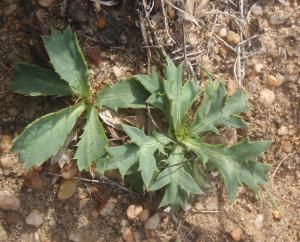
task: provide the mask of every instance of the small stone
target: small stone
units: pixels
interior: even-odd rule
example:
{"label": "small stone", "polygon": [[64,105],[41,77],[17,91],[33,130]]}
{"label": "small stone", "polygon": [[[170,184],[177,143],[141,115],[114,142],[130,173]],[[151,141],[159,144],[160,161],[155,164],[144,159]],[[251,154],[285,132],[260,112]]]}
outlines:
{"label": "small stone", "polygon": [[267,78],[267,86],[271,88],[277,87],[281,85],[283,83],[281,82],[273,75],[268,75]]}
{"label": "small stone", "polygon": [[252,11],[253,15],[258,16],[262,16],[263,15],[263,11],[261,6],[257,5],[254,5],[251,9],[251,13]]}
{"label": "small stone", "polygon": [[143,209],[142,213],[139,215],[140,220],[143,222],[145,222],[149,217],[149,210],[147,209]]}
{"label": "small stone", "polygon": [[240,41],[240,36],[236,33],[232,31],[229,31],[227,35],[227,38],[226,38],[229,44],[238,45]]}
{"label": "small stone", "polygon": [[256,63],[254,67],[256,72],[257,73],[261,73],[261,72],[264,67],[265,66],[261,63],[257,63],[257,65]]}
{"label": "small stone", "polygon": [[124,232],[123,233],[123,239],[127,242],[132,242],[136,241],[134,239],[134,235],[131,229],[129,228],[125,228]]}
{"label": "small stone", "polygon": [[40,9],[37,10],[36,15],[38,20],[42,23],[43,23],[47,15],[46,11],[45,10],[40,8]]}
{"label": "small stone", "polygon": [[138,217],[140,216],[143,211],[143,207],[139,205],[137,205],[131,204],[133,205],[129,205],[127,209],[127,216],[129,220],[134,220]]}
{"label": "small stone", "polygon": [[274,210],[273,212],[272,210],[272,215],[274,220],[279,221],[280,221],[281,217],[281,215],[280,211],[276,210]]}
{"label": "small stone", "polygon": [[226,28],[222,28],[221,30],[220,28],[219,35],[219,36],[223,38],[227,36],[227,29]]}
{"label": "small stone", "polygon": [[12,167],[14,163],[15,159],[15,158],[14,154],[5,154],[1,156],[0,159],[0,164],[2,169],[7,169]]}
{"label": "small stone", "polygon": [[10,152],[10,150],[12,146],[12,137],[9,135],[2,135],[1,141],[0,144],[0,153],[3,152],[1,153],[6,153]]}
{"label": "small stone", "polygon": [[5,214],[5,220],[8,225],[15,224],[20,220],[20,216],[18,212],[14,211],[6,211]]}
{"label": "small stone", "polygon": [[47,8],[49,7],[53,4],[54,0],[39,0],[39,2],[38,2],[40,6]]}
{"label": "small stone", "polygon": [[105,216],[103,217],[110,215],[115,207],[117,200],[113,198],[112,198],[108,200],[104,207],[100,209],[99,213],[101,214],[99,215]]}
{"label": "small stone", "polygon": [[264,219],[262,214],[258,214],[255,220],[255,225],[257,229],[259,229],[263,226],[262,225]]}
{"label": "small stone", "polygon": [[100,12],[102,8],[100,3],[98,2],[93,2],[94,8],[96,13],[99,13]]}
{"label": "small stone", "polygon": [[278,134],[278,135],[282,136],[286,136],[288,134],[288,130],[287,126],[284,126],[284,125],[280,127],[277,132]]}
{"label": "small stone", "polygon": [[97,22],[97,26],[99,30],[104,30],[106,26],[106,19],[104,15],[102,15],[98,18]]}
{"label": "small stone", "polygon": [[159,213],[157,213],[155,214],[147,220],[144,226],[145,228],[145,230],[155,230],[158,226],[160,222],[160,217]]}
{"label": "small stone", "polygon": [[287,153],[291,153],[293,150],[293,145],[290,141],[286,140],[284,140],[281,142],[282,150]]}
{"label": "small stone", "polygon": [[80,242],[80,236],[79,232],[75,231],[73,231],[69,233],[68,238],[70,240],[74,242]]}
{"label": "small stone", "polygon": [[69,198],[73,196],[73,195],[77,190],[78,180],[76,179],[71,179],[67,180],[62,180],[61,184],[60,185],[58,193],[58,197],[60,200],[64,200]]}
{"label": "small stone", "polygon": [[238,227],[236,228],[230,232],[231,237],[236,241],[240,241],[241,240],[241,236],[242,232],[241,228]]}
{"label": "small stone", "polygon": [[0,190],[0,208],[4,210],[15,210],[15,211],[19,209],[20,207],[20,202],[18,198],[16,198],[14,194],[6,190]]}
{"label": "small stone", "polygon": [[31,225],[35,227],[40,227],[42,225],[43,221],[43,217],[41,213],[38,209],[33,209],[30,213],[26,218],[25,220],[26,224]]}
{"label": "small stone", "polygon": [[209,197],[208,199],[207,197],[206,204],[206,209],[209,210],[218,210],[219,206],[218,208],[218,201],[216,197]]}
{"label": "small stone", "polygon": [[274,92],[268,89],[263,89],[261,92],[259,99],[261,103],[265,105],[267,107],[271,106],[275,100],[275,96]]}

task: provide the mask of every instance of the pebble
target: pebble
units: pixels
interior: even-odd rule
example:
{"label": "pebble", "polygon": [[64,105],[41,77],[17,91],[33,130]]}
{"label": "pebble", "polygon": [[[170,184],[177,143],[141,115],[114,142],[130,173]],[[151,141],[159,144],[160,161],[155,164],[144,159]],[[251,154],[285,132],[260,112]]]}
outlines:
{"label": "pebble", "polygon": [[37,19],[42,23],[43,23],[47,15],[46,11],[43,9],[41,8],[37,10],[36,13]]}
{"label": "pebble", "polygon": [[240,36],[236,33],[232,31],[229,31],[227,35],[227,38],[226,38],[229,44],[231,44],[235,45],[239,44],[240,40]]}
{"label": "pebble", "polygon": [[276,78],[280,84],[281,86],[282,84],[283,83],[285,78],[284,77],[284,76],[279,73],[277,73],[276,76]]}
{"label": "pebble", "polygon": [[76,163],[72,163],[72,164],[66,166],[62,168],[61,174],[64,179],[70,179],[74,177],[78,172],[78,167],[77,169]]}
{"label": "pebble", "polygon": [[283,83],[277,79],[274,75],[268,75],[267,78],[267,86],[271,88],[277,87],[281,85]]}
{"label": "pebble", "polygon": [[227,29],[226,28],[222,28],[221,30],[220,28],[219,35],[219,36],[223,38],[227,36]]}
{"label": "pebble", "polygon": [[71,179],[67,180],[62,180],[61,184],[60,185],[58,193],[58,197],[60,200],[64,200],[69,198],[73,196],[73,195],[77,190],[78,180],[74,179]]}
{"label": "pebble", "polygon": [[53,4],[54,0],[39,0],[38,2],[40,6],[47,8],[51,6]]}
{"label": "pebble", "polygon": [[5,154],[1,156],[0,159],[0,164],[2,169],[7,169],[13,166],[15,159],[15,155],[13,154]]}
{"label": "pebble", "polygon": [[79,232],[75,231],[73,231],[69,233],[68,238],[70,240],[74,242],[80,242],[80,236]]}
{"label": "pebble", "polygon": [[255,225],[257,229],[260,229],[262,227],[264,218],[262,214],[258,214],[255,220]]}
{"label": "pebble", "polygon": [[256,63],[254,67],[255,69],[256,74],[257,73],[261,73],[261,72],[264,67],[265,66],[261,63],[257,63],[257,65]]}
{"label": "pebble", "polygon": [[230,232],[231,237],[235,240],[233,241],[240,241],[241,239],[242,232],[241,228],[238,227],[236,228]]}
{"label": "pebble", "polygon": [[19,209],[20,207],[20,202],[18,198],[12,193],[6,190],[0,190],[0,208],[6,210],[15,210],[15,211]]}
{"label": "pebble", "polygon": [[282,150],[287,153],[291,153],[293,150],[293,145],[290,141],[286,140],[284,140],[281,142],[282,148]]}
{"label": "pebble", "polygon": [[134,220],[138,217],[140,216],[143,211],[143,207],[139,205],[137,205],[131,204],[133,205],[129,205],[127,209],[127,216],[129,220]]}
{"label": "pebble", "polygon": [[263,89],[261,92],[259,99],[261,103],[265,105],[267,107],[271,106],[275,100],[275,96],[274,92],[268,89]]}
{"label": "pebble", "polygon": [[128,242],[132,242],[136,241],[134,239],[134,235],[131,229],[129,228],[125,228],[123,234],[123,236],[122,236],[125,241]]}
{"label": "pebble", "polygon": [[12,137],[9,135],[2,135],[1,141],[0,144],[0,152],[6,153],[10,152],[10,150],[12,146]]}
{"label": "pebble", "polygon": [[279,221],[280,221],[281,217],[281,215],[280,211],[276,210],[274,210],[273,212],[272,210],[272,215],[274,220]]}
{"label": "pebble", "polygon": [[159,213],[155,213],[154,215],[147,220],[144,226],[145,228],[145,230],[155,230],[158,226],[160,222],[160,217]]}
{"label": "pebble", "polygon": [[15,211],[6,211],[5,214],[5,220],[8,225],[15,224],[19,221],[20,217],[19,213]]}
{"label": "pebble", "polygon": [[218,210],[219,206],[218,208],[218,201],[216,197],[209,197],[208,199],[207,197],[206,204],[206,209],[209,210]]}
{"label": "pebble", "polygon": [[254,5],[251,9],[251,13],[252,11],[253,15],[258,16],[262,16],[263,15],[263,11],[261,6],[257,5]]}
{"label": "pebble", "polygon": [[277,132],[279,134],[277,135],[284,136],[288,134],[288,130],[287,126],[284,125],[280,127]]}
{"label": "pebble", "polygon": [[31,225],[35,227],[40,227],[42,225],[43,221],[43,217],[41,213],[38,209],[33,209],[30,213],[26,218],[25,220],[26,224]]}

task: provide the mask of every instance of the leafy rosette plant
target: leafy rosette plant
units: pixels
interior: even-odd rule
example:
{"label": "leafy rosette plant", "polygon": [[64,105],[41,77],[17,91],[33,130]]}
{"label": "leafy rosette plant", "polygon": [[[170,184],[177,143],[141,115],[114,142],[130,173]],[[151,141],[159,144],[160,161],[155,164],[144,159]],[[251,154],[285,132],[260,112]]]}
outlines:
{"label": "leafy rosette plant", "polygon": [[88,78],[88,68],[79,45],[76,36],[68,26],[63,32],[52,30],[51,36],[44,36],[43,41],[52,65],[53,69],[45,69],[39,66],[22,63],[16,64],[16,71],[11,84],[11,88],[15,93],[31,96],[72,96],[76,97],[77,102],[73,105],[56,112],[48,114],[36,120],[27,126],[23,132],[14,140],[12,151],[18,154],[27,169],[33,166],[40,165],[58,152],[81,116],[84,115],[86,120],[80,140],[77,145],[75,156],[79,170],[89,170],[90,165],[97,162],[107,155],[108,140],[105,133],[103,126],[99,118],[97,110],[104,106],[116,110],[119,108],[140,108],[145,107],[144,103],[146,92],[142,85],[133,79],[119,82],[113,86],[109,86],[100,91],[93,96],[90,90],[90,86]]}
{"label": "leafy rosette plant", "polygon": [[[150,94],[146,102],[150,107],[160,110],[168,127],[164,132],[159,129],[155,133],[146,135],[143,130],[129,125],[122,125],[124,131],[131,140],[131,143],[108,148],[108,152],[112,158],[107,162],[106,169],[119,169],[122,176],[128,177],[132,176],[141,177],[144,184],[144,188],[149,191],[155,191],[163,189],[164,195],[160,203],[160,207],[170,206],[175,208],[184,205],[188,200],[191,194],[201,194],[203,184],[204,172],[218,170],[222,177],[230,199],[234,201],[239,186],[244,184],[256,192],[259,184],[267,183],[266,173],[270,166],[255,160],[270,146],[271,141],[251,141],[247,138],[231,146],[224,144],[211,144],[205,142],[204,136],[209,133],[219,134],[218,128],[222,126],[232,128],[246,128],[247,126],[240,114],[248,110],[248,104],[246,95],[240,91],[229,97],[223,83],[219,81],[208,81],[202,93],[193,80],[182,81],[183,63],[177,67],[168,57],[164,73],[164,78],[160,79],[158,72],[154,68],[151,75],[138,75],[133,78],[139,81]],[[201,94],[202,101],[194,115],[191,115],[191,107]]]}

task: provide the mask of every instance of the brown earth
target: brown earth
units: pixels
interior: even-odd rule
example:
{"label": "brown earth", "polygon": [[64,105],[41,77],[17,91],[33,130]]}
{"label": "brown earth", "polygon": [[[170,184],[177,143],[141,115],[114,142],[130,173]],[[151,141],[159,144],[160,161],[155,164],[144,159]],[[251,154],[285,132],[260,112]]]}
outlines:
{"label": "brown earth", "polygon": [[[56,176],[46,175],[50,168],[46,165],[39,174],[42,184],[37,190],[24,186],[25,171],[14,155],[9,152],[12,138],[33,120],[45,114],[65,106],[69,100],[44,97],[25,97],[11,93],[9,87],[16,60],[47,66],[48,62],[39,37],[43,34],[49,34],[51,27],[62,29],[70,23],[85,53],[93,46],[98,52],[98,64],[89,63],[90,77],[95,90],[122,77],[147,71],[147,53],[137,23],[134,4],[130,1],[124,1],[123,7],[105,7],[98,13],[90,1],[62,1],[56,0],[48,7],[41,7],[36,1],[16,0],[5,0],[0,3],[0,120],[1,149],[0,188],[13,191],[20,200],[21,206],[17,212],[0,211],[0,241],[77,241],[122,241],[122,228],[124,224],[141,237],[140,241],[152,237],[158,239],[152,241],[231,241],[233,230],[244,241],[300,241],[299,206],[300,154],[299,149],[300,95],[300,4],[296,1],[244,1],[244,25],[231,16],[239,16],[239,1],[211,1],[205,4],[200,12],[193,12],[194,16],[198,15],[202,29],[191,22],[185,20],[185,32],[187,44],[192,46],[188,53],[196,53],[190,57],[197,76],[201,76],[202,70],[207,69],[217,77],[225,81],[230,92],[235,92],[237,85],[233,69],[237,54],[224,45],[217,37],[211,37],[213,32],[235,47],[235,41],[229,38],[229,30],[239,34],[241,30],[247,43],[243,46],[245,65],[245,75],[241,84],[248,92],[252,110],[244,115],[251,127],[246,131],[236,133],[242,136],[249,135],[251,139],[270,139],[274,142],[261,161],[272,165],[269,175],[270,179],[267,189],[261,189],[259,197],[244,188],[240,189],[238,199],[231,205],[218,175],[214,174],[205,194],[195,198],[191,207],[174,215],[155,209],[160,197],[146,196],[140,199],[111,184],[98,184],[97,187],[105,199],[114,198],[115,207],[108,216],[100,216],[97,211],[99,204],[92,196],[90,183],[80,182],[79,188],[72,198],[62,201],[57,198],[59,183]],[[181,30],[177,18],[173,16],[172,8],[166,11],[169,18],[169,33],[177,43],[173,45],[166,33],[160,8],[154,10],[157,16],[152,18],[157,22],[156,29],[158,38],[173,58],[180,56],[175,50],[182,46]],[[149,234],[145,234],[143,221],[127,221],[126,209],[131,203],[139,204],[149,209],[151,215],[157,212],[161,214],[159,226]],[[25,224],[25,219],[32,209],[38,209],[42,214],[44,223],[38,228]],[[96,20],[105,13],[106,26],[101,32]],[[219,14],[206,14],[214,8],[219,10]],[[279,211],[281,219],[274,219],[274,211]],[[262,95],[267,87],[269,95],[264,99]],[[221,28],[226,28],[227,36],[223,35]],[[90,179],[89,174],[81,174]],[[271,101],[274,93],[275,100]],[[228,10],[230,14],[224,14]]]}

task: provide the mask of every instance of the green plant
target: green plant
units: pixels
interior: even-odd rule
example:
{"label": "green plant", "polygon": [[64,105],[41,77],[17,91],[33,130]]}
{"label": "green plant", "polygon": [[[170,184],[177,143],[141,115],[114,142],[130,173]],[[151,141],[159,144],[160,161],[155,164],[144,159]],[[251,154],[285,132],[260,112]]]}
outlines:
{"label": "green plant", "polygon": [[[122,176],[128,177],[135,176],[138,181],[141,176],[145,188],[149,191],[156,191],[164,188],[164,195],[159,207],[171,206],[176,208],[186,203],[190,194],[201,194],[205,170],[218,170],[223,179],[231,201],[236,197],[238,186],[244,184],[256,192],[259,184],[264,184],[267,180],[266,173],[269,167],[268,165],[255,161],[268,147],[271,141],[258,141],[252,142],[247,138],[240,142],[231,146],[224,144],[211,144],[205,142],[205,135],[209,133],[219,134],[218,127],[223,126],[233,128],[246,128],[247,126],[243,119],[239,114],[248,110],[247,96],[240,91],[229,97],[222,82],[209,80],[202,93],[192,80],[182,81],[183,71],[183,63],[177,67],[168,57],[164,73],[164,78],[160,80],[158,72],[154,68],[151,75],[138,75],[133,77],[140,82],[150,94],[146,102],[150,106],[161,111],[168,126],[167,130],[163,131],[159,129],[151,135],[146,135],[143,130],[123,124],[123,131],[131,138],[131,143],[108,148],[111,159],[106,162],[105,169],[119,169]],[[202,101],[194,115],[190,115],[192,106],[201,93]],[[104,165],[101,164],[101,171]]]}
{"label": "green plant", "polygon": [[27,126],[23,132],[14,140],[12,151],[19,155],[26,168],[41,164],[55,154],[63,145],[69,134],[76,124],[78,119],[85,113],[86,122],[84,126],[83,132],[77,145],[77,150],[75,156],[77,160],[77,165],[80,170],[88,170],[91,164],[100,160],[107,155],[106,149],[108,145],[108,141],[103,127],[99,119],[97,109],[103,106],[116,110],[119,108],[138,108],[145,107],[144,101],[146,93],[143,87],[134,79],[119,82],[112,86],[108,86],[94,96],[91,94],[88,78],[88,68],[75,35],[68,26],[63,32],[52,30],[51,36],[44,36],[43,41],[54,70],[42,68],[38,66],[21,63],[16,64],[16,71],[11,84],[11,88],[15,93],[31,96],[76,96],[76,104],[61,110],[44,116],[36,120]]}

